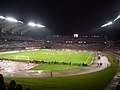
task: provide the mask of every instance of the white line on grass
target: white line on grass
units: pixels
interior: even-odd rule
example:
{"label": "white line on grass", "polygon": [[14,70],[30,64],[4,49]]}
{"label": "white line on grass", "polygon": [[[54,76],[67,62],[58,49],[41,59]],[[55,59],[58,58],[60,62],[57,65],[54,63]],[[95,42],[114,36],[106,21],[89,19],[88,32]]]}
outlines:
{"label": "white line on grass", "polygon": [[89,59],[92,53],[93,52],[91,52],[88,57],[84,63],[88,63],[87,62]]}
{"label": "white line on grass", "polygon": [[[81,54],[79,58],[79,62],[83,62],[81,60],[83,59],[81,58],[85,56],[85,54],[81,52],[79,53]],[[78,60],[77,59],[77,61],[78,61]]]}

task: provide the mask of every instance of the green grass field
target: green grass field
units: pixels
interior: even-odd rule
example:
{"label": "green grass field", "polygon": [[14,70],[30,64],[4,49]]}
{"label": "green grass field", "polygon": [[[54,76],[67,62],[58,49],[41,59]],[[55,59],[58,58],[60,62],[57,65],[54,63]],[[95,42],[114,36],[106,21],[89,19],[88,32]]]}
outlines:
{"label": "green grass field", "polygon": [[67,65],[63,65],[53,64],[39,64],[39,65],[30,69],[31,70],[61,70],[71,68],[79,68],[80,66]]}
{"label": "green grass field", "polygon": [[5,82],[8,83],[11,81],[9,80],[16,80],[17,84],[22,84],[24,88],[25,87],[29,87],[30,89],[31,90],[57,90],[59,89],[50,88],[46,88],[49,87],[57,87],[60,89],[58,90],[104,90],[105,87],[113,77],[116,72],[118,67],[118,63],[116,62],[118,62],[115,57],[116,56],[107,53],[106,55],[111,63],[111,66],[103,70],[91,73],[85,74],[76,75],[70,76],[56,77],[52,77],[51,79],[51,77],[35,78],[21,78],[9,77],[5,77]]}
{"label": "green grass field", "polygon": [[[108,53],[106,55],[111,63],[111,66],[103,70],[91,73],[85,74],[76,75],[70,76],[54,77],[50,77],[32,78],[25,78],[9,77],[5,77],[5,83],[9,83],[11,80],[15,80],[17,83],[18,84],[22,84],[23,87],[29,87],[30,89],[31,90],[104,90],[105,87],[113,77],[117,70],[118,66],[118,64],[115,56]],[[1,54],[0,57],[15,59],[17,55],[25,56],[29,56],[30,59],[46,60],[50,61],[54,60],[59,61],[63,60],[67,62],[68,62],[72,61],[76,63],[83,62],[90,63],[93,56],[95,52],[84,52],[68,51],[64,51],[63,50],[61,54],[60,52],[62,51],[57,50],[50,50],[52,51],[46,50],[42,50],[38,51],[22,52],[11,54]],[[53,67],[56,68],[56,67],[57,66]],[[62,66],[63,68],[65,67],[63,66]],[[54,87],[56,88],[51,88]],[[43,66],[44,68],[44,65]]]}
{"label": "green grass field", "polygon": [[78,51],[71,50],[73,51],[61,50],[39,50],[35,51],[32,51],[20,52],[8,54],[0,54],[0,58],[16,59],[23,59],[21,60],[27,59],[28,56],[30,60],[44,60],[48,62],[51,61],[63,62],[62,61],[66,62],[79,63],[83,63],[90,64],[95,52],[93,51],[88,51],[84,52]]}

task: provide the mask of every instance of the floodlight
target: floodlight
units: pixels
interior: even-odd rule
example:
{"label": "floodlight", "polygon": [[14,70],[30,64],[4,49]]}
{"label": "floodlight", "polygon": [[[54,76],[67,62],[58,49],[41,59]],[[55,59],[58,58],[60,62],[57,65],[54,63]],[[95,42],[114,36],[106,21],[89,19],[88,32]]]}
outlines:
{"label": "floodlight", "polygon": [[31,26],[35,26],[37,25],[33,22],[29,22],[28,25]]}
{"label": "floodlight", "polygon": [[6,20],[13,22],[17,22],[17,20],[13,18],[9,17],[7,17]]}
{"label": "floodlight", "polygon": [[45,26],[40,24],[36,24],[37,27],[45,27]]}
{"label": "floodlight", "polygon": [[24,23],[22,21],[18,21],[20,23]]}
{"label": "floodlight", "polygon": [[109,22],[108,23],[101,26],[101,27],[105,27],[114,23],[111,21]]}
{"label": "floodlight", "polygon": [[115,20],[114,18],[114,22],[120,18],[120,14]]}
{"label": "floodlight", "polygon": [[1,16],[0,17],[1,19],[5,19],[5,17]]}

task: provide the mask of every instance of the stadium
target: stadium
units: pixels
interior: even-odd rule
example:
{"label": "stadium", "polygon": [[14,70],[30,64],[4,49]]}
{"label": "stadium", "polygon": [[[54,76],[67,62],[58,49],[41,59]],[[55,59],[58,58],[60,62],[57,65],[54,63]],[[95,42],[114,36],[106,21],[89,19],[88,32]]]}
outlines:
{"label": "stadium", "polygon": [[[114,76],[117,70],[118,66],[118,57],[110,53],[120,54],[118,53],[120,53],[118,48],[113,44],[115,43],[109,43],[106,36],[79,36],[77,33],[72,36],[57,35],[49,36],[44,40],[36,40],[30,37],[26,36],[23,35],[24,31],[28,29],[36,28],[33,23],[31,24],[24,24],[24,23],[20,21],[14,22],[16,20],[12,18],[6,18],[2,16],[0,16],[0,22],[2,27],[1,30],[0,58],[0,73],[4,75],[6,84],[6,88],[10,80],[15,80],[22,85],[23,85],[24,90],[28,89],[33,90],[74,90],[72,89],[79,90],[92,90],[103,90],[106,86],[111,80]],[[34,26],[32,28],[28,25],[30,25]],[[112,88],[116,88],[115,84]],[[93,84],[94,82],[95,86],[93,87],[92,83]],[[26,29],[22,29],[22,28],[26,27]],[[43,29],[43,27],[46,28],[42,25],[41,25]],[[22,32],[21,29],[23,30]],[[107,78],[102,78],[105,77]]]}
{"label": "stadium", "polygon": [[[19,90],[120,90],[120,43],[119,39],[117,40],[112,39],[109,35],[101,33],[99,30],[106,30],[115,28],[119,28],[119,22],[120,15],[115,18],[109,22],[105,24],[101,25],[95,30],[101,34],[91,34],[90,35],[88,31],[87,34],[82,34],[74,32],[70,35],[68,31],[67,34],[48,34],[50,30],[47,25],[41,24],[37,22],[30,22],[26,23],[26,21],[18,20],[12,17],[8,17],[1,14],[0,18],[0,86],[0,90],[18,90],[17,86],[21,85],[22,89]],[[13,79],[16,83],[15,89],[10,89],[10,83]],[[3,89],[1,83],[3,81],[6,89]],[[4,80],[1,79],[1,75],[3,75]]]}

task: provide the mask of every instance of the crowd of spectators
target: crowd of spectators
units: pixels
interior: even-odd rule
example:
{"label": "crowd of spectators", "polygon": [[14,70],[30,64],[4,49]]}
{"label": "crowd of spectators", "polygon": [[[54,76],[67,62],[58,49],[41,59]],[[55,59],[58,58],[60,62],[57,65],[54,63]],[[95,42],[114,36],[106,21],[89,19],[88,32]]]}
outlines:
{"label": "crowd of spectators", "polygon": [[98,50],[98,51],[103,49],[107,46],[104,44],[85,44],[81,45],[75,44],[56,44],[58,43],[52,45],[53,50],[54,49],[64,49],[77,50]]}
{"label": "crowd of spectators", "polygon": [[[2,74],[0,74],[0,90],[23,90],[23,88],[21,84],[16,84],[16,81],[15,80],[11,80],[9,84],[5,84],[4,82],[4,78]],[[26,90],[29,90],[29,88],[26,88]]]}
{"label": "crowd of spectators", "polygon": [[101,50],[100,51],[104,49],[106,47],[107,37],[101,36],[81,36],[77,37],[65,36],[59,36],[61,35],[57,36],[59,35],[52,37],[48,37],[46,40],[45,45],[50,48],[50,47],[54,49],[67,49],[82,50],[99,50],[97,51]]}
{"label": "crowd of spectators", "polygon": [[93,44],[98,43],[103,43],[107,41],[107,37],[103,36],[81,36],[77,37],[67,36],[53,36],[55,37],[51,36],[53,37],[47,37],[46,41],[57,43],[66,44],[64,43],[69,44],[84,44],[84,43],[88,44],[92,44],[95,43]]}
{"label": "crowd of spectators", "polygon": [[108,45],[110,46],[106,47],[106,50],[114,53],[120,55],[120,43],[119,42],[117,43],[112,44],[114,45]]}
{"label": "crowd of spectators", "polygon": [[38,47],[42,45],[42,43],[41,42],[37,42],[36,40],[32,38],[27,36],[24,36],[20,35],[22,36],[14,35],[2,35],[0,41],[0,48],[21,48],[25,47],[23,48],[30,47]]}
{"label": "crowd of spectators", "polygon": [[38,42],[27,42],[29,41],[25,42],[27,41],[23,42],[19,41],[20,42],[16,41],[8,41],[6,42],[0,42],[0,48],[11,48],[15,47],[13,48],[22,47],[38,47],[42,45],[42,43]]}
{"label": "crowd of spectators", "polygon": [[112,53],[119,54],[120,56],[120,48],[118,47],[110,47],[112,48],[108,48],[107,51],[114,52]]}
{"label": "crowd of spectators", "polygon": [[17,41],[22,41],[31,40],[35,40],[33,38],[26,36],[19,36],[11,35],[13,36],[9,35],[5,35],[7,36],[3,36],[0,38],[12,41],[16,40],[15,41],[19,40]]}

